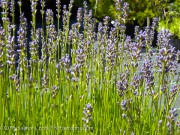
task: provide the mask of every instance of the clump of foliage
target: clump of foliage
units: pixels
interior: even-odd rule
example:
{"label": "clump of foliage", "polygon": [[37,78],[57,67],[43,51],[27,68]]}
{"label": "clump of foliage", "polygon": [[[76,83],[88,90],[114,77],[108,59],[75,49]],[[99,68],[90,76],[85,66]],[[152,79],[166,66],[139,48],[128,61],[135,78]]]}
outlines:
{"label": "clump of foliage", "polygon": [[164,16],[161,20],[159,24],[159,28],[157,29],[161,30],[164,29],[168,29],[174,36],[175,37],[180,39],[180,1],[178,0],[174,1],[176,2],[170,4],[167,9],[168,10],[164,12]]}
{"label": "clump of foliage", "polygon": [[113,0],[88,0],[90,1],[90,5],[93,10],[93,15],[97,18],[101,20],[106,16],[110,16],[111,18],[115,18],[116,12],[115,5],[114,7],[115,3]]}
{"label": "clump of foliage", "polygon": [[[129,17],[127,22],[130,23],[134,23],[132,22],[136,21],[141,25],[143,25],[146,20],[147,20],[149,24],[150,19],[154,19],[153,18],[158,16],[162,14],[163,10],[169,5],[170,0],[163,1],[155,0],[126,0],[124,1],[129,3],[130,12],[129,13]],[[92,7],[94,12],[94,16],[100,19],[104,18],[106,15],[112,17],[110,18],[114,19],[116,18],[116,14],[120,12],[118,12],[116,11],[115,4],[116,0],[90,0],[91,7]],[[119,0],[121,1],[123,0]]]}
{"label": "clump of foliage", "polygon": [[170,0],[161,1],[159,0],[127,0],[128,4],[129,2],[131,12],[130,13],[131,20],[136,20],[141,26],[146,20],[148,25],[149,25],[148,22],[149,20],[155,18],[153,17],[157,17],[161,15],[163,10],[169,5]]}
{"label": "clump of foliage", "polygon": [[[138,26],[135,29],[135,38],[133,39],[125,34],[126,28],[125,24],[128,17],[129,4],[125,2],[116,1],[116,12],[121,11],[122,14],[117,16],[110,28],[110,17],[106,16],[101,23],[96,24],[96,20],[87,6],[87,2],[83,2],[83,7],[78,9],[76,22],[70,26],[70,17],[74,1],[71,0],[68,6],[62,6],[60,0],[56,0],[57,15],[50,9],[45,10],[46,3],[45,0],[40,1],[41,9],[37,9],[38,0],[31,0],[32,19],[31,23],[32,27],[28,29],[27,20],[23,13],[21,0],[18,2],[20,14],[19,19],[21,20],[18,28],[14,23],[14,0],[3,0],[0,4],[3,10],[2,15],[2,23],[0,29],[0,130],[0,134],[15,134],[19,135],[23,134],[62,135],[77,134],[84,135],[95,134],[99,135],[118,134],[151,134],[156,135],[163,134],[180,134],[179,104],[175,105],[180,91],[178,64],[177,62],[180,58],[180,52],[175,50],[169,43],[171,35],[167,30],[160,31],[158,35],[158,49],[155,53],[151,46],[158,21],[156,17],[151,25],[146,27],[145,30],[140,30]],[[40,15],[44,21],[41,28],[37,28],[36,19],[37,15]],[[142,54],[142,47],[146,47],[146,53]],[[61,30],[61,19],[63,23],[63,27]],[[56,16],[57,20],[56,25],[54,20]],[[40,10],[39,14],[36,10]]]}

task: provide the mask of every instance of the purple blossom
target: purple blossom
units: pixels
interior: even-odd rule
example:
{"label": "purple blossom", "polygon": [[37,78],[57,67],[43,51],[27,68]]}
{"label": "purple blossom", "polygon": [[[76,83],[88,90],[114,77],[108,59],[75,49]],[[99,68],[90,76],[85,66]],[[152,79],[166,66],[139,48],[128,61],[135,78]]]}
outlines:
{"label": "purple blossom", "polygon": [[121,96],[125,95],[127,92],[127,91],[129,84],[128,82],[129,78],[129,72],[127,69],[126,72],[121,74],[120,73],[120,78],[117,82],[116,87],[117,87],[118,95]]}
{"label": "purple blossom", "polygon": [[131,83],[130,83],[132,87],[131,88],[132,93],[137,96],[139,93],[138,94],[138,89],[141,84],[143,80],[143,77],[142,76],[138,74],[138,76],[136,73],[132,79]]}
{"label": "purple blossom", "polygon": [[44,10],[46,1],[44,0],[40,0],[41,5],[42,9],[41,11],[40,9],[41,14],[44,15],[45,11]]}
{"label": "purple blossom", "polygon": [[173,128],[175,127],[173,127],[176,120],[176,118],[178,115],[177,110],[179,109],[175,108],[171,108],[173,109],[169,110],[169,115],[167,117],[167,121],[166,125],[168,128],[169,133],[172,134],[173,132]]}
{"label": "purple blossom", "polygon": [[46,12],[46,23],[48,27],[49,25],[53,24],[54,19],[52,18],[54,18],[53,15],[53,11],[51,9],[47,9]]}
{"label": "purple blossom", "polygon": [[76,63],[80,64],[80,67],[83,67],[84,66],[85,58],[85,53],[83,52],[85,52],[84,48],[79,47],[76,51]]}
{"label": "purple blossom", "polygon": [[60,59],[61,65],[66,68],[68,68],[70,65],[70,59],[68,54],[65,55],[65,56]]}
{"label": "purple blossom", "polygon": [[154,77],[152,69],[153,68],[152,61],[148,60],[146,60],[143,64],[142,68],[141,68],[140,72],[143,78],[145,79],[146,85],[147,90],[152,90],[152,88],[154,85]]}
{"label": "purple blossom", "polygon": [[158,22],[158,20],[159,22],[158,17],[157,17],[153,18],[153,19],[151,27],[153,31],[157,28]]}
{"label": "purple blossom", "polygon": [[[116,54],[116,50],[115,45],[117,43],[111,40],[114,40],[115,37],[112,37],[108,39],[108,43],[106,49],[106,61],[107,65],[106,65],[108,69],[106,70],[110,70],[114,67],[115,63]],[[112,33],[111,35],[113,35]],[[109,68],[108,66],[109,64]]]}
{"label": "purple blossom", "polygon": [[87,104],[86,105],[83,110],[83,113],[84,117],[82,119],[84,123],[84,127],[87,128],[90,126],[90,123],[92,119],[92,114],[93,108],[91,104],[89,103]]}
{"label": "purple blossom", "polygon": [[79,24],[80,25],[83,18],[83,13],[82,8],[78,8],[77,15],[77,20]]}

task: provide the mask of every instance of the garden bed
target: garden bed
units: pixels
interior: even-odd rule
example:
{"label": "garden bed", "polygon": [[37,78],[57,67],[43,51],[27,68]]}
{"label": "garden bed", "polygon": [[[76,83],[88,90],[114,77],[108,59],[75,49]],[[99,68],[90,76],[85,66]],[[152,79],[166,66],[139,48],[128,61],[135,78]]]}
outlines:
{"label": "garden bed", "polygon": [[[71,0],[67,9],[64,5],[62,18],[63,26],[61,30],[60,11],[60,1],[57,1],[57,23],[54,25],[54,15],[51,9],[41,11],[42,18],[47,20],[43,23],[45,29],[39,28],[36,22],[36,1],[32,1],[32,27],[28,30],[27,20],[23,13],[20,16],[21,21],[16,34],[14,27],[9,21],[7,14],[8,2],[3,1],[3,20],[3,24],[0,28],[0,106],[1,113],[0,118],[0,127],[10,127],[9,131],[0,130],[0,134],[37,134],[68,135],[70,134],[79,135],[137,134],[137,135],[150,134],[179,134],[180,121],[178,113],[180,109],[179,104],[175,106],[178,101],[180,88],[178,75],[179,71],[179,64],[176,62],[180,59],[180,54],[175,51],[169,43],[170,33],[166,30],[158,32],[157,48],[152,48],[152,44],[155,30],[157,26],[157,19],[154,19],[152,25],[142,30],[136,27],[133,39],[125,33],[126,29],[124,20],[127,20],[127,15],[118,17],[111,28],[109,27],[110,19],[107,15],[102,22],[98,23],[98,29],[92,16],[92,10],[89,11],[86,2],[84,2],[84,7],[78,9],[77,16],[77,21],[70,26],[70,17],[74,0]],[[116,3],[117,9],[127,13],[128,7],[128,3],[117,0]],[[145,53],[141,50],[145,46]],[[46,130],[40,130],[43,126]],[[25,130],[19,130],[20,127]],[[33,127],[33,130],[27,128]],[[42,6],[44,1],[41,1]],[[122,3],[125,6],[121,7]]]}

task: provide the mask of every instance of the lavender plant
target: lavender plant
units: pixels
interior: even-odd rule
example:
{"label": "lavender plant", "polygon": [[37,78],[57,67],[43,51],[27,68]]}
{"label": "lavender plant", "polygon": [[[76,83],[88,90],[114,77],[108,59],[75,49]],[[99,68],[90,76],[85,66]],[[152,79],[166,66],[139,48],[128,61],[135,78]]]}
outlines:
{"label": "lavender plant", "polygon": [[[125,24],[128,18],[129,4],[122,1],[116,1],[117,12],[122,10],[122,14],[118,16],[110,28],[110,19],[107,15],[102,22],[96,25],[96,20],[92,15],[92,11],[88,9],[87,2],[84,2],[84,6],[78,9],[76,22],[70,26],[70,16],[74,0],[71,0],[69,6],[63,5],[63,15],[60,14],[60,0],[56,1],[57,12],[56,16],[58,25],[56,28],[54,14],[52,9],[45,9],[45,1],[41,0],[41,14],[43,22],[42,28],[36,28],[36,20],[38,0],[31,0],[32,15],[31,32],[28,32],[27,21],[21,8],[21,1],[19,1],[20,15],[21,22],[19,28],[15,25],[14,21],[9,19],[9,14],[14,18],[14,1],[12,0],[9,8],[9,1],[5,0],[1,2],[3,20],[0,29],[0,113],[0,134],[63,134],[67,135],[72,134],[95,134],[102,135],[110,134],[114,135],[119,134],[180,134],[179,99],[180,84],[179,75],[179,66],[180,52],[175,50],[169,42],[171,34],[166,30],[162,31],[158,33],[157,48],[155,52],[151,48],[154,32],[158,23],[156,17],[151,26],[147,26],[144,30],[139,30],[138,25],[135,29],[135,40],[125,34],[126,27]],[[63,24],[63,29],[60,28],[61,17]],[[142,47],[146,47],[146,53],[142,52]]]}

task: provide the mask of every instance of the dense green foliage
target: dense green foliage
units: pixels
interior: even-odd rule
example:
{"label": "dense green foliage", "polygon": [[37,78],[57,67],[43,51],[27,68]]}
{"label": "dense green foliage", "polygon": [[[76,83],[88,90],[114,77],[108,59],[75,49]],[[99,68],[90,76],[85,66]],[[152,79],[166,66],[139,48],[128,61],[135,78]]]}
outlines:
{"label": "dense green foliage", "polygon": [[114,4],[115,5],[113,0],[90,0],[90,5],[94,12],[94,16],[99,19],[101,19],[105,17],[105,16],[109,16],[113,18],[115,18],[116,12],[115,8]]}
{"label": "dense green foliage", "polygon": [[[128,22],[131,23],[136,20],[141,26],[144,22],[145,22],[147,18],[151,19],[158,16],[162,16],[162,13],[165,8],[169,5],[170,0],[158,1],[160,0],[126,0],[124,1],[129,3],[130,12],[129,13],[129,18]],[[106,16],[110,16],[113,19],[115,19],[117,13],[115,7],[115,0],[90,0],[91,6],[92,7],[94,12],[94,16],[100,19],[101,19]]]}
{"label": "dense green foliage", "polygon": [[162,17],[159,24],[159,28],[158,29],[160,30],[164,29],[168,29],[175,37],[180,39],[180,0],[176,0],[175,2],[168,6],[168,9],[166,13],[165,11],[165,15],[163,19]]}

